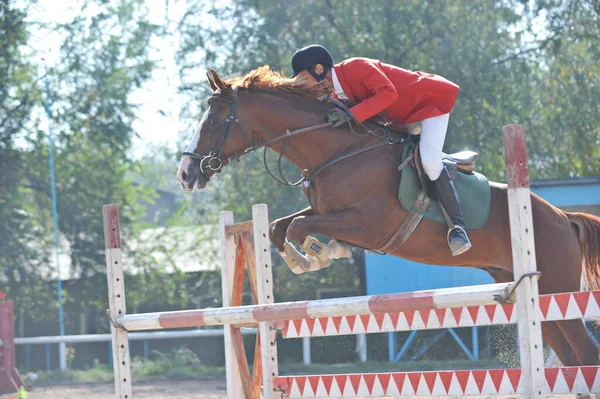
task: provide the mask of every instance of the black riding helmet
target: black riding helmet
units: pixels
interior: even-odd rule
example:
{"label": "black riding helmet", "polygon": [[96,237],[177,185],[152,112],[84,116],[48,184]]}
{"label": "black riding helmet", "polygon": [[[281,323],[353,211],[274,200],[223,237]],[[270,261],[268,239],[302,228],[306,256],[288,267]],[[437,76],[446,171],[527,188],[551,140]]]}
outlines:
{"label": "black riding helmet", "polygon": [[[292,77],[296,76],[303,71],[306,70],[319,82],[323,80],[333,65],[333,58],[327,49],[320,45],[314,44],[302,48],[296,51],[293,56],[291,62],[294,74]],[[320,74],[315,73],[314,64],[322,64],[324,67],[324,71]]]}

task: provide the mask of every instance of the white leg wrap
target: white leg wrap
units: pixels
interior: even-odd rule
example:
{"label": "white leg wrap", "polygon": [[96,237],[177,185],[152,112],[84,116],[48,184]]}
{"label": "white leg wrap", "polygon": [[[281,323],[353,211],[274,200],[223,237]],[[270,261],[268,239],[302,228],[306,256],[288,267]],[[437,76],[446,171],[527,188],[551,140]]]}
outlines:
{"label": "white leg wrap", "polygon": [[352,257],[352,252],[349,246],[341,243],[334,239],[333,239],[328,242],[329,254],[329,259],[333,259],[350,258]]}
{"label": "white leg wrap", "polygon": [[303,250],[304,249],[308,256],[317,257],[321,263],[325,264],[330,259],[329,254],[329,247],[321,242],[317,239],[311,236],[307,236],[301,246]]}
{"label": "white leg wrap", "polygon": [[351,258],[352,254],[350,247],[337,241],[333,238],[327,245],[323,244],[313,237],[308,235],[301,247],[307,252],[307,256],[300,253],[292,244],[287,241],[284,244],[284,252],[278,252],[290,269],[296,274],[301,274],[310,271],[318,270],[331,266],[331,259]]}

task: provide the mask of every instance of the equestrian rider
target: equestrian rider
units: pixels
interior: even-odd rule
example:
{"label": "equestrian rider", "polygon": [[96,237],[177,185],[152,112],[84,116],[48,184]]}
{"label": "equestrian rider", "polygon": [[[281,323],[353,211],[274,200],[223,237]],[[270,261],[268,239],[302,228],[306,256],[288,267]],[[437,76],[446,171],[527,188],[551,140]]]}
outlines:
{"label": "equestrian rider", "polygon": [[454,106],[459,90],[456,84],[440,76],[417,71],[411,71],[373,59],[365,58],[351,58],[334,65],[332,57],[327,49],[319,45],[310,45],[296,51],[291,60],[294,76],[304,73],[308,79],[311,75],[317,82],[325,81],[338,99],[349,99],[358,103],[349,109],[351,115],[339,108],[334,109],[327,114],[327,120],[334,128],[355,120],[362,122],[382,112],[386,121],[392,124],[406,125],[417,122],[421,123],[421,134],[419,147],[423,169],[433,183],[434,189],[441,205],[449,216],[453,225],[448,231],[447,240],[452,254],[456,256],[468,250],[471,246],[464,224],[462,209],[453,183],[442,161],[442,150],[446,135],[450,112]]}

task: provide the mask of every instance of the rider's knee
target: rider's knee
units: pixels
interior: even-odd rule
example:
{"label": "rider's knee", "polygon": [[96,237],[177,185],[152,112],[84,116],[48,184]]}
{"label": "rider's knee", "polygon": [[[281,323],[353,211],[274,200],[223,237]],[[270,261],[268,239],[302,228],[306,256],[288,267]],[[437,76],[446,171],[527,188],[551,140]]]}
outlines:
{"label": "rider's knee", "polygon": [[426,156],[423,151],[421,154],[421,160],[423,168],[426,173],[432,182],[438,179],[441,173],[443,168],[443,164],[441,158],[436,156]]}

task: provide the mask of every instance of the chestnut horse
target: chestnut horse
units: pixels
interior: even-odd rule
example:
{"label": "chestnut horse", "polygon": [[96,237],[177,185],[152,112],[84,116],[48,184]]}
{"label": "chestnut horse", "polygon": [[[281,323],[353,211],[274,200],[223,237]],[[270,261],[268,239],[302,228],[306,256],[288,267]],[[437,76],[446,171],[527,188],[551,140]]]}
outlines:
{"label": "chestnut horse", "polygon": [[[209,106],[180,163],[178,178],[185,192],[204,188],[213,174],[220,171],[229,161],[258,148],[266,146],[280,153],[311,177],[310,184],[303,184],[303,190],[311,206],[292,215],[276,220],[271,224],[270,239],[280,253],[284,253],[288,239],[305,245],[310,234],[317,234],[367,249],[381,249],[394,234],[408,213],[400,204],[398,197],[402,143],[383,145],[345,158],[314,175],[316,171],[334,159],[381,142],[382,138],[369,134],[358,134],[349,126],[332,128],[323,123],[325,114],[334,105],[316,100],[327,94],[320,84],[307,85],[297,79],[288,79],[263,67],[241,77],[223,80],[212,70],[209,80],[214,92],[209,102]],[[582,273],[587,277],[590,287],[597,290],[600,267],[600,218],[586,214],[561,211],[532,192],[531,196],[538,270],[542,272],[538,287],[541,294],[579,291]],[[468,231],[474,247],[466,253],[453,258],[446,244],[446,225],[423,219],[409,239],[401,246],[391,245],[386,253],[413,261],[430,264],[474,267],[486,270],[496,282],[513,282],[510,230],[506,184],[491,183],[491,210],[487,223],[481,228]],[[543,337],[565,366],[599,365],[599,351],[588,335],[582,320],[544,322]]]}

